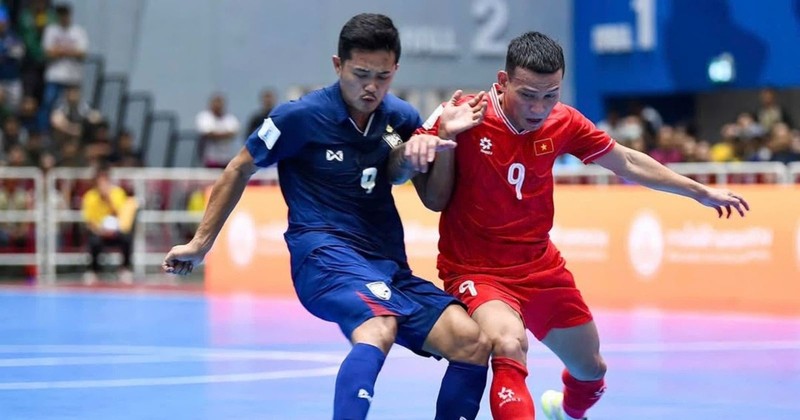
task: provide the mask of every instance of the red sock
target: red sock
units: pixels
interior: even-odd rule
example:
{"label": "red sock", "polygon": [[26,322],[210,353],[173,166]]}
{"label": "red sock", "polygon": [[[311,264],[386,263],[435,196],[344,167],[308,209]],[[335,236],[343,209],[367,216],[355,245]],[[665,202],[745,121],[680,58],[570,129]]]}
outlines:
{"label": "red sock", "polygon": [[493,357],[492,362],[493,377],[490,392],[490,406],[493,419],[498,420],[533,420],[535,416],[533,401],[525,381],[528,371],[524,365],[512,359],[504,357]]}
{"label": "red sock", "polygon": [[571,376],[565,368],[562,374],[562,380],[564,384],[564,393],[563,406],[564,412],[572,418],[581,419],[583,418],[587,410],[597,402],[605,391],[605,383],[603,379],[592,381],[580,381]]}

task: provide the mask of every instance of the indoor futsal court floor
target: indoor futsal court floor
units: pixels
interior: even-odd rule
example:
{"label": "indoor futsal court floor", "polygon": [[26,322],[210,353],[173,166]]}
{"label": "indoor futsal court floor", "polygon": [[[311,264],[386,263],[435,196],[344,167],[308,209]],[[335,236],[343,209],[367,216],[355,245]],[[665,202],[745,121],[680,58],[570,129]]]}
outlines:
{"label": "indoor futsal court floor", "polygon": [[[118,290],[67,289],[47,290],[0,288],[0,419],[330,419],[333,387],[337,366],[349,348],[335,325],[314,319],[294,300],[268,300],[249,297],[207,297],[197,293],[155,292],[138,289]],[[595,311],[609,368],[607,393],[591,413],[591,420],[612,419],[800,419],[800,319],[737,315],[709,315],[647,311]],[[432,420],[437,391],[446,363],[418,357],[397,346],[391,351],[378,382],[369,420]],[[529,385],[537,397],[547,388],[560,388],[560,362],[538,343],[531,343]],[[479,419],[490,419],[488,399],[485,395]]]}

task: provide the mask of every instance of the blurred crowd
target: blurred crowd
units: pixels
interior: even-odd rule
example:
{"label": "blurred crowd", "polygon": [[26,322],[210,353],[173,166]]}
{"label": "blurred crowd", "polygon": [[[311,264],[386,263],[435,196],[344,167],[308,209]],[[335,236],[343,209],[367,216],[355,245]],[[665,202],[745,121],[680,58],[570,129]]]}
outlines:
{"label": "blurred crowd", "polygon": [[613,110],[597,126],[606,131],[619,142],[648,154],[663,164],[686,162],[780,162],[784,163],[800,161],[800,130],[794,127],[787,111],[777,100],[776,92],[769,87],[760,91],[758,104],[754,104],[753,110],[744,110],[720,128],[718,139],[707,139],[699,137],[693,124],[665,125],[658,110],[646,105],[634,104],[630,113],[624,116]]}

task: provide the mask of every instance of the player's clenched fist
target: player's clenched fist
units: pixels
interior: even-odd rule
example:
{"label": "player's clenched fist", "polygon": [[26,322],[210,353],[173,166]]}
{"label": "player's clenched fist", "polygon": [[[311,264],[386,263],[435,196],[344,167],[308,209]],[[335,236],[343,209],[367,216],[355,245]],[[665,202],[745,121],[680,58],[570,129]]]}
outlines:
{"label": "player's clenched fist", "polygon": [[178,245],[173,247],[166,256],[162,264],[162,268],[166,273],[180,275],[186,275],[191,273],[194,267],[200,265],[204,258],[206,252],[191,243],[184,245]]}

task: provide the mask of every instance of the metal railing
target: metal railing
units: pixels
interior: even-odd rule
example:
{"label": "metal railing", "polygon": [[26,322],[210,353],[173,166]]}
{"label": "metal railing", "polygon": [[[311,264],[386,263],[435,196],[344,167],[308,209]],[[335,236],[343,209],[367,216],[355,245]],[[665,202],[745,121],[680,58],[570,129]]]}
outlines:
{"label": "metal railing", "polygon": [[46,233],[45,228],[45,191],[42,172],[38,168],[18,167],[0,167],[0,180],[12,179],[23,180],[33,180],[33,208],[28,210],[6,210],[0,211],[0,223],[34,223],[34,253],[0,253],[0,266],[19,266],[36,265],[37,273],[41,273],[46,254],[45,237]]}

